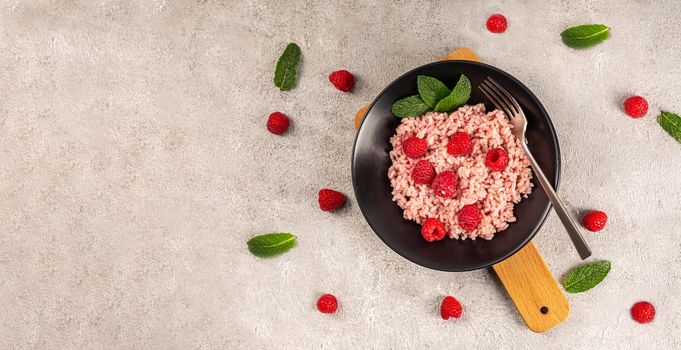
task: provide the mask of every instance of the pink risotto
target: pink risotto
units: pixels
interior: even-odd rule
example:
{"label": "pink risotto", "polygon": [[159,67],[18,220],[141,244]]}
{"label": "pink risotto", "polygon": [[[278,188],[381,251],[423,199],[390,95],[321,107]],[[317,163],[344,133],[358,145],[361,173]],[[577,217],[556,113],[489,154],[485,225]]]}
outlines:
{"label": "pink risotto", "polygon": [[[523,151],[518,140],[513,136],[511,130],[512,126],[502,112],[497,110],[487,113],[483,104],[470,106],[466,105],[450,114],[445,113],[429,112],[419,117],[403,118],[390,142],[394,148],[390,153],[392,164],[387,174],[391,182],[393,199],[403,210],[404,218],[420,224],[428,218],[436,218],[443,223],[450,238],[461,239],[481,237],[488,240],[493,238],[494,234],[507,228],[509,222],[516,221],[513,211],[514,204],[527,197],[532,189],[530,164]],[[435,194],[430,185],[416,184],[412,178],[412,168],[421,159],[428,160],[434,167],[437,174],[450,170],[458,174],[458,189],[453,198],[444,198]],[[450,137],[455,133],[461,131],[466,132],[472,140],[472,152],[463,156],[453,156],[447,152],[447,145]],[[457,215],[462,208],[470,204],[476,205],[480,214],[480,222],[474,230],[464,230],[458,223]],[[492,171],[485,166],[486,151],[502,147],[508,154],[508,166],[502,171]],[[417,137],[426,140],[428,147],[426,152],[420,159],[413,159],[406,156],[402,148],[403,141],[411,137]]]}

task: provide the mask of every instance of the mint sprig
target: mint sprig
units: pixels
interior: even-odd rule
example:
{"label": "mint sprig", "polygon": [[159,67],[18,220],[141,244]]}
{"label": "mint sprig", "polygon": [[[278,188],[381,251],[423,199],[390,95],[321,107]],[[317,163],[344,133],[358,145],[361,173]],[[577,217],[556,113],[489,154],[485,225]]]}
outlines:
{"label": "mint sprig", "polygon": [[408,117],[418,116],[426,112],[431,110],[429,106],[423,101],[419,95],[415,95],[399,100],[393,104],[392,108],[392,112],[395,116],[403,118]]}
{"label": "mint sprig", "polygon": [[463,105],[467,102],[470,97],[472,88],[470,80],[466,76],[462,74],[459,80],[454,88],[450,94],[446,97],[439,101],[435,107],[435,112],[450,112]]}
{"label": "mint sprig", "polygon": [[609,28],[602,24],[587,24],[583,25],[572,27],[565,30],[561,33],[561,37],[564,44],[571,48],[578,49],[587,48],[599,44],[608,38],[609,34]]}
{"label": "mint sprig", "polygon": [[606,260],[590,263],[579,266],[571,270],[564,278],[562,283],[567,292],[572,293],[578,293],[586,291],[598,285],[608,274],[611,268],[611,262]]}
{"label": "mint sprig", "polygon": [[472,88],[470,80],[466,76],[462,74],[458,82],[451,92],[446,85],[437,79],[432,77],[421,75],[417,77],[417,86],[419,94],[407,97],[399,100],[394,103],[392,107],[392,113],[398,117],[410,117],[422,115],[424,113],[434,110],[438,112],[450,112],[466,103],[470,97]]}
{"label": "mint sprig", "polygon": [[274,78],[274,84],[283,91],[288,91],[292,89],[295,83],[296,79],[297,66],[300,59],[301,51],[298,45],[294,43],[289,43],[279,59],[277,63]]}
{"label": "mint sprig", "polygon": [[660,116],[657,117],[657,121],[660,126],[671,136],[677,141],[681,144],[681,116],[671,112],[662,111]]}
{"label": "mint sprig", "polygon": [[249,251],[259,257],[270,257],[282,254],[294,247],[296,243],[296,236],[289,233],[271,233],[257,236],[250,239],[247,243]]}
{"label": "mint sprig", "polygon": [[422,100],[431,108],[435,107],[436,103],[450,94],[450,91],[444,83],[435,78],[423,75],[419,75],[417,78],[417,84],[418,92]]}

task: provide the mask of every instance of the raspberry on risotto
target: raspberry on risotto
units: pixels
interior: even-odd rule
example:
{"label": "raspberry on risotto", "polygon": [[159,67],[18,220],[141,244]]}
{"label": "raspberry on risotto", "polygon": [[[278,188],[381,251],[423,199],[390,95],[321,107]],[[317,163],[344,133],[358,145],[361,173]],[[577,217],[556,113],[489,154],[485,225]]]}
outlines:
{"label": "raspberry on risotto", "polygon": [[[512,126],[501,111],[495,110],[486,114],[484,104],[466,105],[449,114],[445,113],[429,112],[419,117],[403,118],[396,130],[396,134],[390,139],[393,149],[390,153],[392,164],[388,171],[388,176],[391,182],[393,199],[403,210],[404,218],[420,224],[428,218],[436,218],[444,224],[450,238],[459,239],[492,239],[495,233],[507,229],[508,223],[516,221],[513,211],[514,205],[531,193],[532,189],[530,164],[522,150],[519,142],[511,133]],[[411,175],[413,166],[420,160],[408,158],[404,153],[402,143],[411,136],[427,140],[428,148],[422,159],[428,160],[434,167],[437,174],[447,171],[452,171],[458,175],[458,192],[454,198],[446,198],[436,195],[431,186],[423,184],[415,184]],[[457,221],[457,214],[464,206],[477,203],[480,210],[480,223],[476,229],[469,232],[460,227]],[[471,136],[472,150],[469,154],[457,156],[447,153],[447,146],[450,137],[458,132],[464,132]],[[509,159],[508,166],[502,171],[490,171],[485,164],[486,152],[495,148],[502,148],[507,151]]]}

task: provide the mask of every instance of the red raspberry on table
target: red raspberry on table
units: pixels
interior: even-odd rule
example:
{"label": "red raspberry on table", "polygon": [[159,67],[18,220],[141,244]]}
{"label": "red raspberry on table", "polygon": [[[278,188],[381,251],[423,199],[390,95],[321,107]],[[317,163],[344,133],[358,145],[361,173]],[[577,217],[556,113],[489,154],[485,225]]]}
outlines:
{"label": "red raspberry on table", "polygon": [[429,161],[425,160],[421,160],[416,163],[412,170],[412,178],[416,184],[421,184],[430,185],[435,177],[435,170],[433,166]]}
{"label": "red raspberry on table", "polygon": [[437,219],[433,218],[428,218],[422,223],[421,233],[424,239],[429,242],[438,241],[444,238],[446,234],[446,229],[442,222]]}
{"label": "red raspberry on table", "polygon": [[451,155],[458,156],[465,155],[469,154],[472,150],[472,142],[470,136],[465,132],[457,132],[450,138],[447,147],[447,152]]}
{"label": "red raspberry on table", "polygon": [[638,302],[633,305],[630,311],[632,317],[636,322],[644,324],[653,321],[656,311],[654,306],[649,302],[644,301],[642,302]]}
{"label": "red raspberry on table", "polygon": [[324,294],[318,299],[317,304],[317,308],[320,312],[325,313],[335,313],[338,307],[338,303],[337,299],[334,295],[330,294]]}
{"label": "red raspberry on table", "polygon": [[458,177],[455,172],[449,171],[444,171],[436,176],[431,184],[436,195],[446,198],[453,198],[458,188]]}
{"label": "red raspberry on table", "polygon": [[457,318],[461,317],[463,311],[462,306],[458,300],[451,296],[446,296],[443,300],[441,305],[440,312],[442,319],[447,320],[451,317]]}
{"label": "red raspberry on table", "polygon": [[422,157],[425,153],[428,147],[428,143],[423,139],[416,137],[410,137],[404,141],[402,146],[404,152],[407,157],[416,159]]}
{"label": "red raspberry on table", "polygon": [[648,103],[643,97],[639,96],[633,96],[626,99],[623,104],[624,109],[626,114],[633,118],[640,118],[646,115],[648,110]]}
{"label": "red raspberry on table", "polygon": [[496,171],[501,171],[505,170],[509,163],[509,158],[508,154],[504,149],[500,148],[494,148],[496,149],[489,150],[486,155],[485,162],[486,167],[491,170]]}
{"label": "red raspberry on table", "polygon": [[602,211],[589,211],[583,218],[582,224],[586,229],[590,231],[595,232],[602,230],[606,225],[608,217],[606,213]]}
{"label": "red raspberry on table", "polygon": [[481,217],[478,209],[475,204],[470,204],[472,205],[467,205],[462,208],[457,215],[458,221],[459,226],[465,231],[470,232],[476,229],[481,221]]}
{"label": "red raspberry on table", "polygon": [[333,211],[343,206],[346,200],[344,194],[340,192],[334,190],[328,189],[321,189],[318,194],[318,201],[320,209],[324,211]]}
{"label": "red raspberry on table", "polygon": [[286,132],[290,125],[290,121],[288,117],[284,114],[279,112],[274,112],[269,115],[267,122],[267,129],[272,133],[276,135],[280,135]]}
{"label": "red raspberry on table", "polygon": [[486,26],[489,31],[493,33],[502,33],[506,31],[507,27],[507,21],[506,17],[500,14],[493,14],[487,19]]}
{"label": "red raspberry on table", "polygon": [[355,82],[355,78],[349,71],[345,70],[338,70],[333,72],[329,76],[329,80],[332,84],[335,87],[339,90],[345,92],[349,92],[353,87]]}

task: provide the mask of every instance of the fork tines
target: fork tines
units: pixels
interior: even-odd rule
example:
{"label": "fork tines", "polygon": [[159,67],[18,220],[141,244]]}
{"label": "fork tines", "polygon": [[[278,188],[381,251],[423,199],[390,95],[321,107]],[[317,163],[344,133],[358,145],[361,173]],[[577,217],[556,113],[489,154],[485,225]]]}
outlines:
{"label": "fork tines", "polygon": [[511,96],[509,92],[499,85],[496,81],[489,77],[487,77],[479,86],[479,88],[490,101],[499,109],[500,109],[511,119],[522,112],[519,105],[513,96]]}

